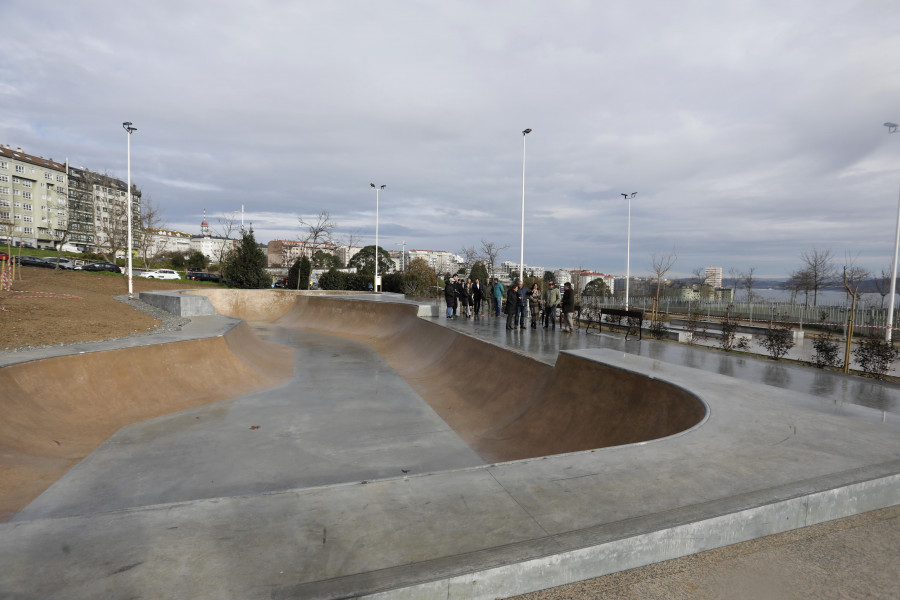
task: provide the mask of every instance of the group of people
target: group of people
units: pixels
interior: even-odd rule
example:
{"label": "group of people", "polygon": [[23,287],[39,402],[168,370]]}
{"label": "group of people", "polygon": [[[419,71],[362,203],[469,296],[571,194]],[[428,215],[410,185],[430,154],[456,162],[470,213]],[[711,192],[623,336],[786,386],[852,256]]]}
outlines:
{"label": "group of people", "polygon": [[553,281],[549,283],[547,289],[541,292],[538,284],[534,283],[530,289],[526,288],[521,280],[514,283],[507,291],[496,277],[482,285],[478,278],[474,282],[469,278],[463,279],[455,275],[447,279],[444,290],[447,307],[446,317],[453,320],[460,313],[466,318],[482,315],[482,303],[486,300],[492,301],[487,310],[499,318],[504,311],[507,316],[506,330],[525,329],[526,313],[530,313],[530,327],[536,329],[539,320],[543,328],[551,327],[555,329],[558,311],[562,308],[561,330],[566,333],[572,333],[574,329],[575,295],[570,283],[565,282],[562,296]]}

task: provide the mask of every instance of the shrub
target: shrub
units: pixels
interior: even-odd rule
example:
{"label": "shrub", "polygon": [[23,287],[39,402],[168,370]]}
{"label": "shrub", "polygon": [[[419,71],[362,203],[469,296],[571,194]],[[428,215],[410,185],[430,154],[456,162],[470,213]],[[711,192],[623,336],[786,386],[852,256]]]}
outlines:
{"label": "shrub", "polygon": [[897,359],[900,351],[880,337],[873,335],[869,335],[862,340],[852,352],[862,370],[877,379],[884,379],[885,375],[890,371],[893,361]]}
{"label": "shrub", "polygon": [[795,344],[793,340],[793,333],[789,323],[784,320],[780,322],[773,318],[769,325],[760,342],[763,347],[767,350],[774,360],[778,360],[785,355]]}

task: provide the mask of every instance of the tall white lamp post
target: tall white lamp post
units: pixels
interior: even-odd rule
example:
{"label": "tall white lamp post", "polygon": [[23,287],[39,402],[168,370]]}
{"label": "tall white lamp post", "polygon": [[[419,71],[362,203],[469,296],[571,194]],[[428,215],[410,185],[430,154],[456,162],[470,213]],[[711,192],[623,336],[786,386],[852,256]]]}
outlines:
{"label": "tall white lamp post", "polygon": [[127,269],[128,291],[129,295],[133,294],[132,259],[132,195],[130,165],[130,142],[131,134],[138,129],[132,126],[132,122],[124,122],[123,127],[127,133],[127,187],[128,187],[126,212],[127,216]]}
{"label": "tall white lamp post", "polygon": [[375,271],[373,291],[375,293],[379,292],[379,274],[378,270],[379,254],[379,239],[378,235],[379,213],[379,193],[386,188],[386,185],[382,185],[378,188],[374,183],[370,183],[371,188],[374,188],[376,192],[376,224],[375,247],[374,251],[375,257]]}
{"label": "tall white lamp post", "polygon": [[629,195],[624,193],[620,194],[627,200],[627,232],[626,255],[626,280],[625,303],[625,309],[628,310],[629,303],[630,281],[630,241],[631,199],[636,196],[636,192]]}
{"label": "tall white lamp post", "polygon": [[525,212],[525,136],[533,130],[528,128],[522,131],[523,137],[522,170],[522,202],[521,225],[520,259],[519,277],[519,281],[524,281],[523,275],[524,267],[524,234]]}
{"label": "tall white lamp post", "polygon": [[[886,342],[891,343],[892,339],[893,318],[896,288],[896,283],[898,264],[898,251],[900,251],[900,199],[898,199],[898,212],[894,251],[892,259],[892,271],[890,293],[890,298],[886,328]],[[898,127],[897,123],[888,122],[883,125],[888,128],[888,133],[897,133]]]}

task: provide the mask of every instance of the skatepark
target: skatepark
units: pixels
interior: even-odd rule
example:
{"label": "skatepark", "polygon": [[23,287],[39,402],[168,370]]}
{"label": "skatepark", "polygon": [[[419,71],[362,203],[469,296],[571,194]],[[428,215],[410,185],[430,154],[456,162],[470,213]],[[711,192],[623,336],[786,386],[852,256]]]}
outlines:
{"label": "skatepark", "polygon": [[490,320],[475,324],[441,319],[433,308],[388,295],[338,295],[226,290],[140,294],[143,300],[192,319],[177,333],[22,352],[1,367],[0,484],[0,596],[14,598],[503,598],[900,504],[900,391],[893,385],[660,342],[533,331],[510,334]]}

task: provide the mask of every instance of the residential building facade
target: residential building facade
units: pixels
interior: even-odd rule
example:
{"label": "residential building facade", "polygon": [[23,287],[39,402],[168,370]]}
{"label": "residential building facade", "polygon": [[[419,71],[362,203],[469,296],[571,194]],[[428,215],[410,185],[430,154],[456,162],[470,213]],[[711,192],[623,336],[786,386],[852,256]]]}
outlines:
{"label": "residential building facade", "polygon": [[21,148],[12,149],[8,146],[0,146],[0,239],[16,245],[37,248],[52,248],[64,241],[68,223],[68,208],[66,190],[66,169],[64,164],[23,152]]}

